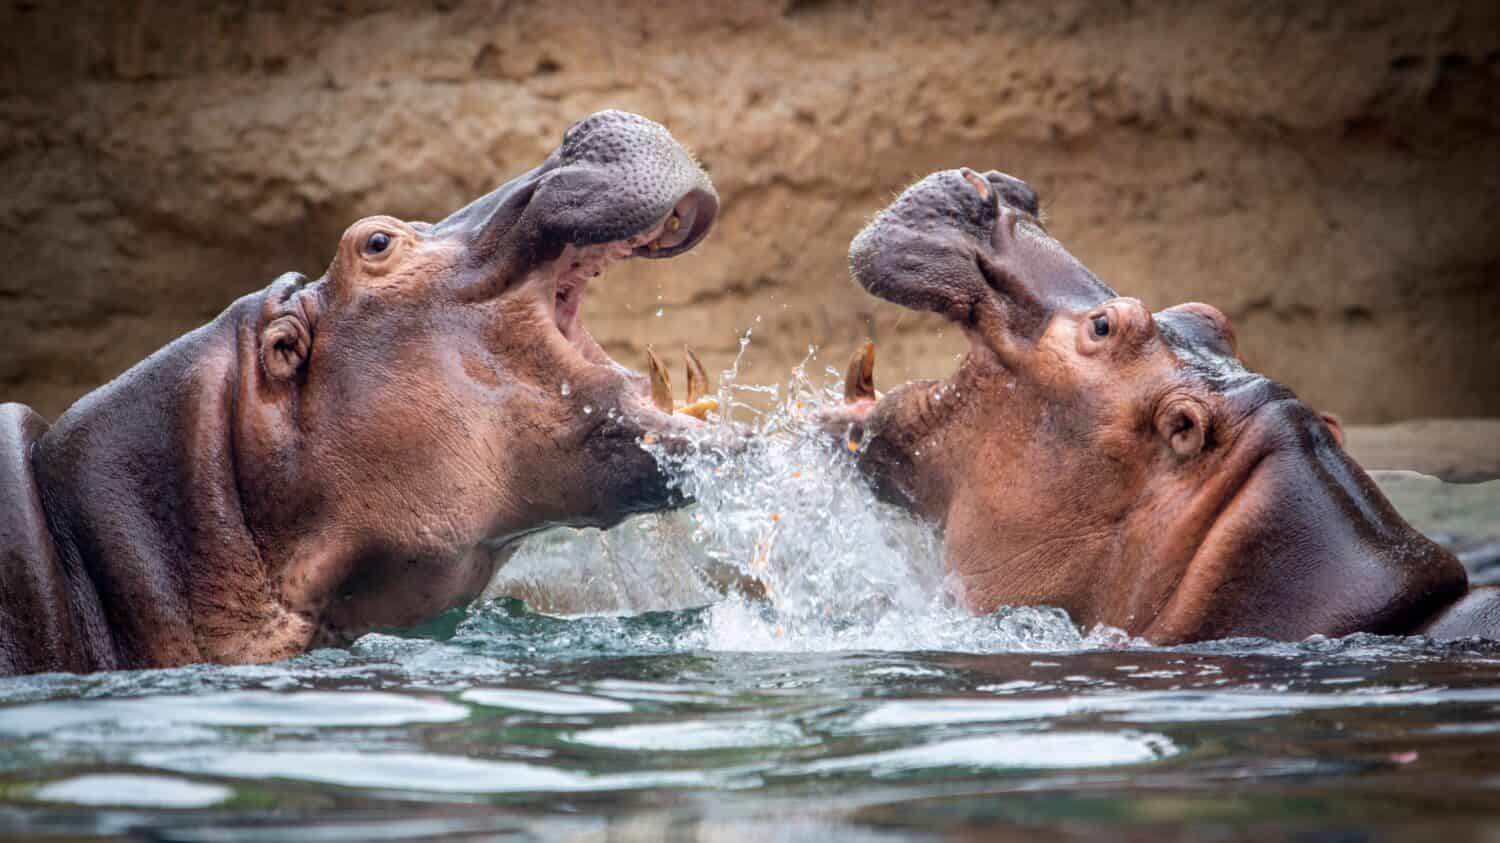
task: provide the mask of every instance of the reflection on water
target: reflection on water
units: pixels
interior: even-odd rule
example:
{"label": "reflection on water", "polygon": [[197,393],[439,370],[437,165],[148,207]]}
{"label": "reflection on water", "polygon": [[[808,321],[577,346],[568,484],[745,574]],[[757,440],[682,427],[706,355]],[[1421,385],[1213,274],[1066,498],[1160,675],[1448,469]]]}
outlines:
{"label": "reflection on water", "polygon": [[[803,419],[823,396],[798,377],[754,423],[762,433],[749,454],[728,455],[707,439],[697,451],[664,460],[700,504],[679,514],[641,518],[612,530],[538,536],[495,589],[584,614],[547,615],[505,596],[399,634],[368,635],[347,650],[321,650],[275,665],[0,679],[0,837],[175,840],[889,840],[916,837],[1090,839],[1496,839],[1500,834],[1500,646],[1361,636],[1287,643],[1241,640],[1156,649],[1106,629],[1081,631],[1057,610],[1023,607],[974,618],[957,609],[941,577],[934,537],[925,528],[875,504],[846,464],[805,434]],[[1423,517],[1478,513],[1449,494]],[[735,590],[752,579],[765,597],[750,600]]]}
{"label": "reflection on water", "polygon": [[[1103,840],[1127,830],[1188,837],[1193,823],[1209,823],[1229,835],[1254,829],[1400,831],[1431,819],[1500,822],[1500,648],[1361,636],[1290,644],[1248,640],[1170,649],[1115,643],[1013,652],[737,652],[704,650],[714,622],[706,609],[631,618],[554,619],[509,603],[475,609],[440,640],[407,639],[412,648],[376,647],[397,657],[416,648],[432,668],[426,675],[370,657],[313,653],[276,669],[192,668],[204,694],[161,693],[158,673],[6,679],[0,693],[0,830],[106,836],[129,832],[183,840],[238,839],[246,831],[285,829],[288,815],[334,840],[421,836],[458,840],[509,831],[583,840],[610,828],[614,839],[651,839],[672,827],[703,839],[798,828],[843,839],[881,839],[924,827],[958,832],[992,824],[1092,831]],[[466,663],[477,656],[512,662],[507,674],[458,682],[442,662]],[[539,631],[556,624],[577,628],[543,648]]]}
{"label": "reflection on water", "polygon": [[[1255,839],[1354,829],[1394,836],[1432,821],[1500,825],[1500,648],[1364,636],[1290,644],[1247,640],[1168,649],[1072,636],[1007,652],[742,652],[711,649],[715,615],[706,608],[627,618],[553,619],[501,601],[463,614],[432,638],[380,640],[348,652],[320,651],[268,669],[200,668],[91,677],[32,677],[0,681],[0,829],[15,835],[138,836],[176,840],[221,840],[307,827],[309,839],[467,839],[524,831],[549,839],[656,839],[675,828],[681,840],[805,833],[840,839],[887,839],[924,829],[957,834],[983,827],[1041,828],[1083,837],[1195,838],[1195,823]],[[510,664],[506,671],[461,679],[452,666]],[[163,674],[186,674],[205,691],[186,694]],[[401,663],[414,652],[425,669]]]}

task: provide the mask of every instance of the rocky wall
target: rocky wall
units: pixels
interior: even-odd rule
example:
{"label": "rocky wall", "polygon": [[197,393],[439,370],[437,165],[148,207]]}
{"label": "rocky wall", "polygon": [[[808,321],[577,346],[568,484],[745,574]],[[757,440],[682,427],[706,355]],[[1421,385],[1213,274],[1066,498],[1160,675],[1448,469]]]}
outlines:
{"label": "rocky wall", "polygon": [[710,168],[725,201],[719,229],[700,249],[677,261],[619,267],[591,291],[585,321],[610,353],[640,366],[645,345],[694,344],[712,369],[728,366],[746,329],[754,331],[743,376],[773,382],[816,344],[835,366],[867,335],[880,344],[879,380],[950,373],[963,339],[937,321],[875,302],[847,280],[846,244],[867,218],[917,176],[959,164],[1006,170],[1039,187],[1051,231],[1116,288],[1156,308],[1191,299],[1213,302],[1235,319],[1246,358],[1319,406],[1365,423],[1417,416],[1500,415],[1500,3],[1372,2],[728,3],[318,2],[0,4],[0,230],[9,248],[0,279],[0,399],[27,401],[48,415],[284,270],[321,273],[344,226],[371,212],[432,220],[543,158],[572,120],[605,106],[640,111],[668,125]]}

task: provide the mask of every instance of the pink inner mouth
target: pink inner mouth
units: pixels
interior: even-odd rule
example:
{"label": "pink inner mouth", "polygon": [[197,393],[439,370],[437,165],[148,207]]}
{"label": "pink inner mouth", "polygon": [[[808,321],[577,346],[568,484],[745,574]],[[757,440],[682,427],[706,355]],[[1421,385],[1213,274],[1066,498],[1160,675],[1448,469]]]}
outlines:
{"label": "pink inner mouth", "polygon": [[637,248],[648,245],[660,239],[666,226],[665,222],[646,232],[628,239],[582,247],[566,246],[554,265],[558,267],[554,303],[554,318],[559,331],[571,342],[577,344],[581,339],[579,314],[589,281],[603,273],[611,263],[631,256]]}

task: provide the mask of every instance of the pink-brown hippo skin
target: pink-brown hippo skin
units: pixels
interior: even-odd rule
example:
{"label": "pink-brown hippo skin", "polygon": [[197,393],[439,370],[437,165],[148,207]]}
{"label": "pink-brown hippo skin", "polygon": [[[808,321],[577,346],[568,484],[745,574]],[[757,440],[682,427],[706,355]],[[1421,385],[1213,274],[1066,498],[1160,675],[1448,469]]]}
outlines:
{"label": "pink-brown hippo skin", "polygon": [[1245,368],[1227,317],[1208,304],[1183,304],[1152,314],[1136,299],[1120,297],[1049,236],[1039,219],[1038,197],[1027,184],[999,172],[937,172],[908,189],[852,242],[851,274],[870,293],[908,308],[937,312],[962,328],[972,345],[958,372],[946,382],[909,382],[876,400],[871,345],[851,360],[844,408],[829,415],[829,428],[848,440],[880,494],[942,527],[945,561],[969,607],[983,613],[1003,605],[1046,604],[1062,607],[1085,628],[1102,623],[1163,644],[1236,636],[1299,639],[1313,634],[1426,633],[1439,638],[1500,635],[1495,589],[1468,591],[1465,570],[1452,555],[1407,525],[1341,447],[1336,424],[1310,409],[1282,385]]}
{"label": "pink-brown hippo skin", "polygon": [[654,407],[647,380],[609,359],[584,328],[578,312],[590,279],[616,258],[676,256],[700,242],[718,213],[718,198],[706,174],[662,126],[630,113],[600,112],[571,126],[547,161],[433,225],[374,215],[348,227],[321,279],[286,274],[76,403],[50,427],[24,405],[0,405],[0,674],[269,661],[349,639],[371,629],[409,625],[475,598],[520,537],[555,524],[600,525],[675,503],[652,457],[639,446],[645,434],[671,438],[696,421]]}

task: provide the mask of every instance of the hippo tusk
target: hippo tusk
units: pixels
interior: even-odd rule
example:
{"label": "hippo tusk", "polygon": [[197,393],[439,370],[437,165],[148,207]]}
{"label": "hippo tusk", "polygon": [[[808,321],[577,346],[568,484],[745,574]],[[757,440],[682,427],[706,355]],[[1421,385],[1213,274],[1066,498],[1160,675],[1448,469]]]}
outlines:
{"label": "hippo tusk", "polygon": [[716,398],[710,396],[712,389],[711,382],[703,365],[695,353],[684,345],[684,358],[687,382],[687,404],[677,409],[677,413],[688,415],[703,420],[710,411],[715,411],[719,408]]}
{"label": "hippo tusk", "polygon": [[696,354],[688,347],[684,346],[684,357],[687,385],[687,402],[692,405],[705,397],[711,390],[711,384],[705,369]]}
{"label": "hippo tusk", "polygon": [[873,380],[873,371],[875,360],[875,347],[873,342],[866,342],[852,356],[846,371],[844,390],[845,403],[853,403],[864,400],[873,400],[877,398]]}
{"label": "hippo tusk", "polygon": [[669,414],[673,412],[674,403],[669,374],[659,358],[649,346],[646,351],[650,381],[652,403],[661,411]]}

